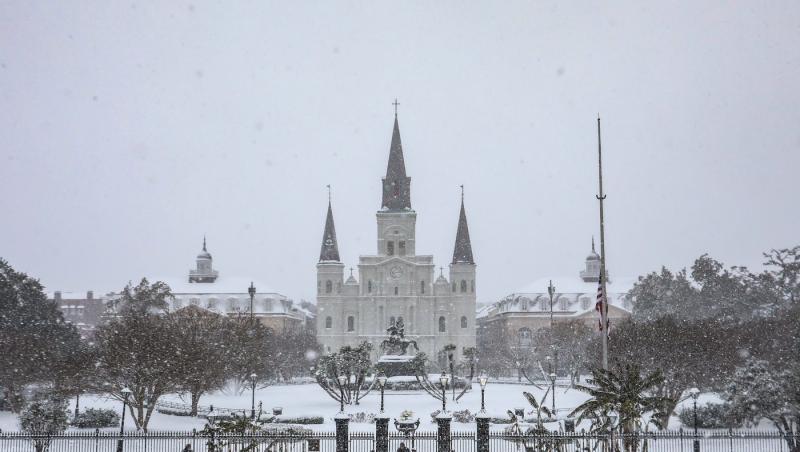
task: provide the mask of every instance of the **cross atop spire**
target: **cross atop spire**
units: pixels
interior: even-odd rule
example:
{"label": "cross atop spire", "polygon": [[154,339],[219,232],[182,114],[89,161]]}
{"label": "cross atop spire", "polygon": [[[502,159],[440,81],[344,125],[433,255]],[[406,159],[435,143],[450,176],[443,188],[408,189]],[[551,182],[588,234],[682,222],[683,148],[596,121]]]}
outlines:
{"label": "cross atop spire", "polygon": [[591,249],[594,254],[595,251],[595,245],[594,236],[592,236],[591,245]]}
{"label": "cross atop spire", "polygon": [[204,233],[203,243],[203,247],[202,250],[205,251],[207,251],[206,242],[206,237]]}
{"label": "cross atop spire", "polygon": [[396,97],[393,103],[392,103],[394,107],[395,118],[397,118],[398,112],[398,108],[396,108],[400,105]]}
{"label": "cross atop spire", "polygon": [[474,262],[465,210],[463,192],[463,184],[462,187],[462,197],[458,225],[452,264],[461,263],[474,264]]}

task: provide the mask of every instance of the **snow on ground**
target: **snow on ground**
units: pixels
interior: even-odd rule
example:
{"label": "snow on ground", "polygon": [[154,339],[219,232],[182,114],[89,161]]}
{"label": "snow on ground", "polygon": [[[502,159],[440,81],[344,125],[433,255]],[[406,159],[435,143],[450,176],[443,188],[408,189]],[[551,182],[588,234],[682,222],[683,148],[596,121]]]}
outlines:
{"label": "snow on ground", "polygon": [[[324,424],[307,426],[318,431],[333,431],[335,427],[333,418],[339,410],[339,404],[331,398],[316,384],[277,385],[256,389],[256,406],[261,401],[265,413],[270,413],[273,407],[282,407],[284,416],[323,416]],[[422,391],[385,391],[385,412],[393,419],[398,417],[403,410],[411,410],[421,422],[420,431],[432,431],[436,428],[429,413],[441,408],[441,403]],[[524,391],[531,392],[539,401],[546,390],[523,384],[490,384],[486,387],[486,410],[492,417],[507,418],[506,411],[524,407],[526,414],[532,409],[523,396]],[[163,414],[154,411],[149,426],[149,431],[188,431],[204,428],[205,419]],[[232,395],[219,392],[202,396],[200,405],[221,408],[241,409],[248,414],[250,409],[250,390],[238,395]],[[556,401],[559,417],[563,418],[575,407],[587,399],[587,395],[576,390],[565,387],[556,387]],[[448,400],[447,411],[459,411],[467,409],[474,414],[480,410],[480,388],[474,383],[474,389],[463,396],[458,403]],[[364,412],[378,414],[381,396],[378,390],[374,390],[357,405],[345,406],[345,411],[349,413]],[[81,410],[88,408],[105,408],[119,410],[122,403],[108,397],[86,395],[80,399]],[[5,431],[19,431],[19,424],[16,416],[8,412],[0,412],[0,430]],[[170,393],[159,401],[189,404],[188,397]],[[374,425],[367,423],[350,423],[350,431],[374,431]],[[475,424],[453,422],[452,427],[454,431],[474,431]],[[717,394],[702,394],[699,399],[699,405],[711,402],[720,402]],[[674,415],[669,423],[672,430],[680,427],[680,421]],[[688,399],[680,403],[678,409],[691,406],[692,400]],[[135,430],[133,424],[127,415],[126,430]],[[545,403],[549,408],[553,402],[549,393]],[[74,410],[74,398],[71,402],[70,410]],[[502,429],[502,424],[493,428]],[[392,421],[389,426],[394,429]]]}

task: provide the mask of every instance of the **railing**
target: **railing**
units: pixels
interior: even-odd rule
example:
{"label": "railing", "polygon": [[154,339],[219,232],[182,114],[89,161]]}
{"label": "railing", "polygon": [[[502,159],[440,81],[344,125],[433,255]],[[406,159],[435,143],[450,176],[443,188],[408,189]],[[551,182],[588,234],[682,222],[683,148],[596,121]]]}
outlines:
{"label": "railing", "polygon": [[[31,435],[20,433],[0,433],[0,452],[117,452],[121,442],[125,452],[337,452],[335,432],[246,434],[203,434],[199,432],[135,432],[123,434],[95,431],[91,432],[71,432],[58,435]],[[625,435],[615,434],[565,433],[557,432],[541,435],[510,435],[493,431],[487,438],[490,452],[613,452],[617,451],[666,452],[692,452],[696,440],[702,452],[730,452],[743,451],[766,452],[794,452],[800,450],[800,435],[783,435],[777,431],[705,432],[696,437],[687,431],[666,431]],[[441,452],[437,433],[428,431],[408,436],[393,432],[388,435],[388,451],[395,452],[401,449],[401,443],[414,452]],[[347,452],[375,452],[377,444],[375,432],[354,432],[347,435]],[[478,452],[479,439],[474,432],[453,432],[449,438],[449,452]]]}

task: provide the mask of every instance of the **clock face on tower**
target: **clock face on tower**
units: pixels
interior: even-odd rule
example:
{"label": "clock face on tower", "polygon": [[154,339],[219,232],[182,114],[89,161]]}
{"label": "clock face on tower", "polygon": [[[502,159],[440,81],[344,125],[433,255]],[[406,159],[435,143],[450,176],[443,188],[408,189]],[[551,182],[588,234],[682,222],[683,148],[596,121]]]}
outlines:
{"label": "clock face on tower", "polygon": [[389,274],[392,279],[398,279],[402,277],[403,273],[403,268],[399,266],[394,266],[390,268]]}

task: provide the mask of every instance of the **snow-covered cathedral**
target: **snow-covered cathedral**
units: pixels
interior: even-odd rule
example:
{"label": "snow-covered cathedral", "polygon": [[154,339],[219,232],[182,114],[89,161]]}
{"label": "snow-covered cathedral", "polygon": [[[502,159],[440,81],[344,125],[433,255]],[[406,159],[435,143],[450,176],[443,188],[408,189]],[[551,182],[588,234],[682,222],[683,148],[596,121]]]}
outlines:
{"label": "snow-covered cathedral", "polygon": [[437,278],[433,256],[416,254],[416,213],[411,206],[411,179],[406,174],[398,122],[396,113],[386,174],[383,180],[382,205],[377,214],[377,253],[359,256],[358,279],[351,273],[345,281],[345,266],[340,260],[332,209],[329,203],[317,270],[317,338],[326,353],[335,352],[344,345],[356,345],[365,340],[374,344],[374,357],[380,355],[380,343],[387,338],[386,329],[402,318],[406,336],[415,340],[420,350],[435,360],[440,356],[444,346],[456,345],[455,358],[460,359],[465,348],[476,346],[475,314],[476,310],[476,267],[473,256],[462,194],[453,258],[449,266],[449,279],[441,270]]}

